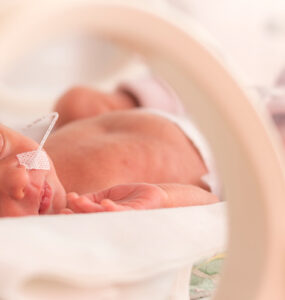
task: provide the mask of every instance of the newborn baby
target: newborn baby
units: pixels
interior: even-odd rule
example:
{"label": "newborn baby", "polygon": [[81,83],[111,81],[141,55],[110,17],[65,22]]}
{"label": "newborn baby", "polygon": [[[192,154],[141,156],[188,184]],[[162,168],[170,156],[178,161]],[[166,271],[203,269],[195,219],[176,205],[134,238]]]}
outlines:
{"label": "newborn baby", "polygon": [[140,109],[136,98],[128,92],[116,91],[109,94],[86,88],[77,87],[69,91],[59,99],[55,107],[60,117],[55,130],[45,144],[45,150],[49,157],[51,167],[49,171],[43,170],[28,170],[20,165],[16,155],[20,153],[36,150],[38,146],[36,142],[0,124],[0,216],[7,216],[114,211],[133,209],[146,209],[208,204],[218,201],[217,197],[209,192],[209,187],[201,179],[208,171],[203,159],[196,147],[185,135],[179,127],[165,117]]}

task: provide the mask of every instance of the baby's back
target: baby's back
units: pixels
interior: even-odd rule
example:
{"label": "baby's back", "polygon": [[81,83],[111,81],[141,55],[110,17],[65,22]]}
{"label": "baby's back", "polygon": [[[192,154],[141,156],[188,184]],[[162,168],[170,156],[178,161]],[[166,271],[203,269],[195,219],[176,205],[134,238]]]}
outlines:
{"label": "baby's back", "polygon": [[46,150],[53,160],[59,177],[67,191],[76,191],[80,193],[91,192],[118,184],[136,182],[161,183],[172,182],[201,185],[200,177],[207,171],[197,150],[191,142],[177,126],[165,118],[139,109],[111,112],[87,119],[71,122],[57,130],[49,139],[46,144]]}

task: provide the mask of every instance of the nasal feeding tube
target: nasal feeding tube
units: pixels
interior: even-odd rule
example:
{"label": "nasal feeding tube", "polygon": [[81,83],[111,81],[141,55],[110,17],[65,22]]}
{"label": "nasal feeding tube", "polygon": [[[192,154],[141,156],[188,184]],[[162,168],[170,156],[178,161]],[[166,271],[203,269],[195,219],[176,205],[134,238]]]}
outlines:
{"label": "nasal feeding tube", "polygon": [[30,170],[34,169],[41,170],[50,170],[50,165],[48,157],[45,151],[42,150],[43,147],[53,128],[58,118],[58,114],[57,112],[53,112],[39,119],[38,119],[26,127],[25,130],[30,129],[38,123],[49,117],[53,118],[52,119],[43,137],[40,142],[39,146],[37,150],[21,153],[16,155],[20,165],[25,166],[26,169]]}

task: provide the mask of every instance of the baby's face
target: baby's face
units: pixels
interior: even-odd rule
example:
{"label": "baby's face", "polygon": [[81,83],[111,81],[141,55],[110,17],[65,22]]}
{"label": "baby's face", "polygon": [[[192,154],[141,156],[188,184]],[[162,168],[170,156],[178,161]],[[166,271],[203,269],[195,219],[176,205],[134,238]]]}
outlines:
{"label": "baby's face", "polygon": [[0,217],[9,216],[19,216],[45,214],[55,214],[60,212],[62,208],[66,208],[66,196],[65,191],[56,174],[53,164],[50,159],[50,170],[28,170],[23,166],[20,165],[16,155],[21,153],[35,150],[38,148],[38,144],[32,140],[0,124]]}

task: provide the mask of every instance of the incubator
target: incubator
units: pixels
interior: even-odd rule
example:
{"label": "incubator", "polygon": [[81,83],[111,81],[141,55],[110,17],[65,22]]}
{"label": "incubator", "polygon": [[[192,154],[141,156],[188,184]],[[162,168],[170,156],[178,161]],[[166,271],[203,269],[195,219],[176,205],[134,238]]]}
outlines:
{"label": "incubator", "polygon": [[[139,53],[152,70],[172,86],[201,131],[206,137],[212,149],[224,187],[224,194],[229,206],[222,202],[211,206],[124,212],[89,215],[30,217],[22,219],[4,219],[0,221],[0,298],[12,300],[37,299],[124,299],[129,300],[162,299],[189,300],[189,280],[193,263],[202,257],[218,253],[227,249],[227,258],[221,282],[214,299],[221,300],[256,299],[284,299],[283,272],[285,224],[283,220],[285,187],[284,160],[280,151],[277,136],[269,119],[260,108],[256,107],[236,76],[212,48],[211,43],[204,32],[196,23],[181,16],[172,18],[129,1],[85,1],[49,1],[31,5],[3,24],[0,33],[0,73],[2,77],[19,58],[44,42],[76,32],[91,33],[117,43],[129,53]],[[20,99],[21,95],[14,95],[3,86],[0,99],[0,105],[8,110],[17,102],[22,111],[42,105],[32,99]],[[227,223],[226,212],[230,218]],[[241,265],[247,267],[246,273]]]}

